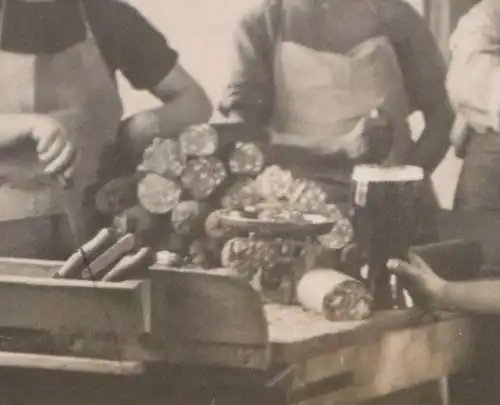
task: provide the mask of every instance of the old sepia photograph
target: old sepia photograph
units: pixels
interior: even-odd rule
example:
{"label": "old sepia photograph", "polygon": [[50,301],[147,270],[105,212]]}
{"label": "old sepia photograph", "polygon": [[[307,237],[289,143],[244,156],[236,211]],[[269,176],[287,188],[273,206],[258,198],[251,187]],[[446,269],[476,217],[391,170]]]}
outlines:
{"label": "old sepia photograph", "polygon": [[0,405],[500,405],[500,0],[0,0]]}

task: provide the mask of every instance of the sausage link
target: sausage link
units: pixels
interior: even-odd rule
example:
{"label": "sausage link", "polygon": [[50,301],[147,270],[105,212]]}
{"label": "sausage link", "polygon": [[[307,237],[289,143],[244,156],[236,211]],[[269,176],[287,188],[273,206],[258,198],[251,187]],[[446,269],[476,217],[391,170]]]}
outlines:
{"label": "sausage link", "polygon": [[91,261],[104,251],[104,249],[110,246],[114,241],[114,233],[112,229],[108,228],[104,228],[97,233],[92,239],[87,242],[77,251],[71,255],[61,268],[57,272],[53,277],[56,278],[76,278],[80,276],[85,266],[85,261],[87,260]]}
{"label": "sausage link", "polygon": [[135,272],[141,270],[141,267],[148,267],[154,260],[151,253],[151,249],[144,247],[139,250],[134,254],[127,255],[121,258],[119,262],[102,278],[102,281],[111,282],[123,281],[129,277],[133,276]]}
{"label": "sausage link", "polygon": [[98,280],[102,274],[112,267],[115,264],[125,255],[131,252],[136,247],[136,240],[133,234],[126,234],[108,249],[91,262],[87,269],[92,274],[88,274],[86,278]]}

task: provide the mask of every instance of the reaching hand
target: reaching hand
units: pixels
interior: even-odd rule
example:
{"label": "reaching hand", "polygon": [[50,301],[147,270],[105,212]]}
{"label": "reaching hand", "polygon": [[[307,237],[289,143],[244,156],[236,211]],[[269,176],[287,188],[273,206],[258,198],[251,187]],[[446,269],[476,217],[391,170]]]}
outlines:
{"label": "reaching hand", "polygon": [[382,116],[378,110],[373,110],[368,117],[362,118],[348,136],[349,141],[346,144],[345,151],[350,159],[357,161],[365,161],[368,163],[379,163],[387,157],[392,147],[392,132],[391,127],[386,117]]}
{"label": "reaching hand", "polygon": [[396,274],[409,281],[418,291],[415,291],[419,294],[423,294],[430,302],[435,304],[440,298],[446,281],[437,276],[427,264],[426,262],[416,255],[410,253],[410,263],[405,262],[397,259],[391,259],[387,264],[388,269]]}
{"label": "reaching hand", "polygon": [[45,166],[44,172],[49,175],[68,180],[72,177],[77,159],[77,152],[73,145],[69,140],[65,128],[57,121],[47,116],[39,116],[36,120],[32,128],[31,136],[35,140],[37,152],[40,160]]}

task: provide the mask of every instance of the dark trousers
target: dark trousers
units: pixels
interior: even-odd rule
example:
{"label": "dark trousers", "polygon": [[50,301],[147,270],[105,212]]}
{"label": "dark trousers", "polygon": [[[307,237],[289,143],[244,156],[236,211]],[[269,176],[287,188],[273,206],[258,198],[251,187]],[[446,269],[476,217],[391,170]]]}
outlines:
{"label": "dark trousers", "polygon": [[455,208],[460,210],[475,211],[493,211],[500,212],[500,134],[491,132],[484,134],[472,134],[465,149],[462,169],[459,180],[455,200]]}

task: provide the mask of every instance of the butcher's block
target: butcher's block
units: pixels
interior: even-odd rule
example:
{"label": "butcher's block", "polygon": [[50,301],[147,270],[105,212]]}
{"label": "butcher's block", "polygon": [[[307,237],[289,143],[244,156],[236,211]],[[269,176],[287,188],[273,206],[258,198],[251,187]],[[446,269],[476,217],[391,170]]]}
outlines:
{"label": "butcher's block", "polygon": [[[152,404],[163,403],[179,390],[197,397],[186,402],[184,397],[179,403],[207,403],[277,405],[337,405],[358,404],[430,382],[443,379],[469,367],[473,350],[473,329],[470,319],[452,314],[425,315],[418,310],[379,312],[370,319],[360,322],[331,322],[297,307],[272,304],[263,305],[257,293],[245,283],[215,272],[183,271],[152,267],[149,279],[109,283],[51,278],[62,263],[0,258],[0,394],[17,399],[19,385],[28,398],[53,404],[74,402],[77,396],[80,404],[113,403],[122,404],[137,403],[151,397]],[[423,404],[418,398],[413,403],[405,396],[407,405]],[[108,399],[96,403],[96,397]]]}
{"label": "butcher's block", "polygon": [[113,283],[50,278],[62,264],[57,262],[3,258],[0,261],[0,365],[24,367],[62,368],[67,370],[115,373],[139,373],[143,364],[160,361],[175,364],[226,367],[262,370],[268,367],[270,360],[270,348],[267,323],[259,296],[248,284],[240,280],[208,272],[186,271],[157,267],[150,269],[148,280],[133,280]]}

